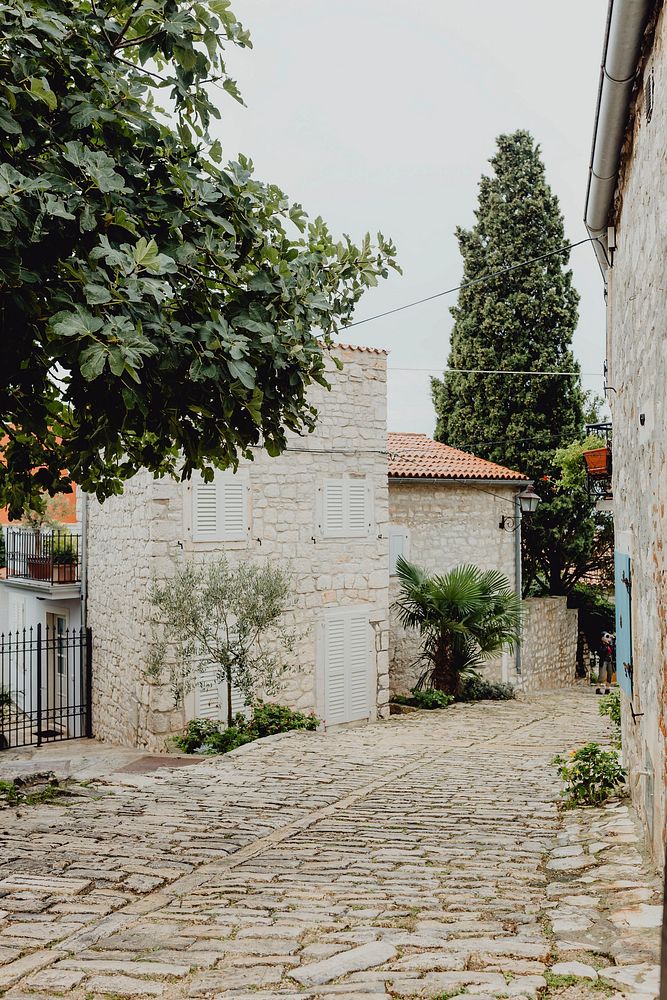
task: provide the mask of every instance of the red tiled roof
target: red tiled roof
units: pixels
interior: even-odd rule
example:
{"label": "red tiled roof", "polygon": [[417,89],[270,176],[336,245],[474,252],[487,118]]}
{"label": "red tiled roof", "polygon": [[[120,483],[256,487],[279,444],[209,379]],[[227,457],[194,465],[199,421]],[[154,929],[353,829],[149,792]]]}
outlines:
{"label": "red tiled roof", "polygon": [[383,349],[357,345],[352,345],[344,343],[334,343],[326,349],[339,349],[349,351],[355,351],[380,355],[387,355],[388,351]]}
{"label": "red tiled roof", "polygon": [[433,440],[424,434],[410,433],[389,433],[388,438],[389,466],[389,476],[403,478],[427,478],[461,480],[506,480],[528,482],[528,477],[518,472]]}

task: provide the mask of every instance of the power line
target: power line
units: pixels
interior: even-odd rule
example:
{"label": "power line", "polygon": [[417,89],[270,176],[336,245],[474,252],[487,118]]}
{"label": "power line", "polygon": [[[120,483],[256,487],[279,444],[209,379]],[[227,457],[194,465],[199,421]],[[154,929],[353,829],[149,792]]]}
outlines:
{"label": "power line", "polygon": [[366,323],[403,311],[463,289],[485,282],[518,269],[543,260],[555,255],[563,253],[589,242],[599,241],[598,237],[590,237],[538,256],[498,270],[489,274],[467,281],[448,289],[378,314],[355,321],[342,328],[341,332]]}
{"label": "power line", "polygon": [[513,370],[491,369],[470,369],[448,368],[444,369],[428,368],[417,368],[393,366],[388,366],[387,371],[421,372],[445,375],[452,373],[471,374],[500,374],[523,375],[536,375],[578,377],[582,376],[603,377],[602,372],[587,372],[546,370]]}

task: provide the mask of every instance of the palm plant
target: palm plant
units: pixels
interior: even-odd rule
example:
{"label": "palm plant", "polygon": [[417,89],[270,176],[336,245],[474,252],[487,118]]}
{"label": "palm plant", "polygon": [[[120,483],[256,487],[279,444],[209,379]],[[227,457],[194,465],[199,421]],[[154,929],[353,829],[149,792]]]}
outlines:
{"label": "palm plant", "polygon": [[496,570],[484,571],[473,565],[461,565],[442,575],[429,576],[425,571],[399,557],[396,571],[401,585],[401,594],[395,605],[400,622],[404,627],[417,629],[421,637],[421,659],[426,665],[416,687],[431,687],[455,696],[460,695],[461,681],[466,674],[475,673],[487,659],[506,649],[512,650],[521,636],[521,601],[503,574]]}

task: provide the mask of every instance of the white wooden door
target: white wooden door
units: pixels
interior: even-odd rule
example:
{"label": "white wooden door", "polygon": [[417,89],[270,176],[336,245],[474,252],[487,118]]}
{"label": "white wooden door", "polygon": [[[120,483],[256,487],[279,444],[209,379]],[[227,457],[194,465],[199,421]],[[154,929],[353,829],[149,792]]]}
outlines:
{"label": "white wooden door", "polygon": [[324,698],[324,720],[327,726],[366,719],[370,716],[371,665],[370,658],[370,645],[371,633],[367,609],[333,609],[327,613],[323,626],[323,644],[322,663]]}
{"label": "white wooden door", "polygon": [[[227,722],[227,687],[226,682],[219,679],[219,668],[212,663],[202,668],[198,675],[194,690],[192,717]],[[232,685],[232,710],[234,715],[245,712],[246,708],[242,694]]]}

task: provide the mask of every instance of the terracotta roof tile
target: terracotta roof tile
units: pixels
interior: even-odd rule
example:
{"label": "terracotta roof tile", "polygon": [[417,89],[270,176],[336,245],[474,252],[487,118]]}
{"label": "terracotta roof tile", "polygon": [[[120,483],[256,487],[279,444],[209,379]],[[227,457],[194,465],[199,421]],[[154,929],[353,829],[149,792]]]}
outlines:
{"label": "terracotta roof tile", "polygon": [[528,477],[518,472],[433,440],[424,434],[410,433],[388,433],[389,477],[451,479],[528,481]]}
{"label": "terracotta roof tile", "polygon": [[343,343],[333,343],[331,347],[327,347],[328,350],[335,349],[339,349],[349,351],[354,351],[379,355],[388,355],[388,350],[383,349],[358,345],[354,345]]}

